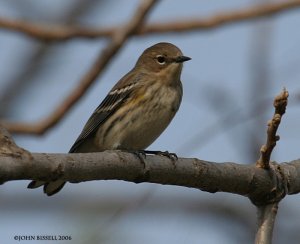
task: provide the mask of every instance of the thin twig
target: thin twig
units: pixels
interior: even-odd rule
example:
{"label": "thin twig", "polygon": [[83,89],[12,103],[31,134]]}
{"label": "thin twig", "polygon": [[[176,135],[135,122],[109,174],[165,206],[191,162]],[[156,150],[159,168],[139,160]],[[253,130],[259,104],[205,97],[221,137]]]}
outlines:
{"label": "thin twig", "polygon": [[286,89],[283,89],[283,90],[280,95],[276,96],[276,97],[273,104],[275,108],[275,112],[273,118],[268,123],[267,136],[267,140],[266,144],[261,147],[261,153],[260,157],[256,163],[256,166],[261,168],[268,169],[270,168],[270,164],[269,164],[272,151],[276,145],[276,140],[277,142],[280,138],[276,133],[278,128],[281,121],[282,116],[285,112],[288,101],[288,95],[289,95]]}
{"label": "thin twig", "polygon": [[[247,21],[258,18],[270,16],[300,7],[300,0],[292,0],[290,1],[285,1],[274,3],[262,4],[244,9],[236,10],[225,13],[220,13],[204,19],[184,20],[177,21],[166,23],[155,23],[144,26],[134,32],[135,35],[157,34],[188,31],[211,30],[211,29],[234,23],[239,23],[242,21]],[[75,38],[89,38],[112,37],[118,28],[115,27],[98,29],[85,27],[73,26],[51,26],[15,20],[11,20],[2,17],[0,20],[0,28],[7,29],[7,30],[20,32],[34,38],[47,41],[60,41]]]}
{"label": "thin twig", "polygon": [[42,121],[35,123],[24,123],[2,122],[3,126],[5,126],[9,131],[14,133],[33,134],[42,134],[55,125],[61,120],[74,104],[78,101],[99,75],[103,71],[114,56],[121,48],[127,40],[143,23],[143,21],[146,17],[150,10],[158,0],[145,0],[147,1],[142,1],[141,5],[138,7],[136,12],[132,18],[126,26],[122,28],[115,32],[111,41],[105,49],[101,52],[89,71],[84,75],[79,84],[63,102],[57,107],[55,111]]}
{"label": "thin twig", "polygon": [[267,140],[266,144],[262,146],[261,150],[261,154],[259,159],[256,163],[256,167],[268,170],[275,182],[275,187],[272,191],[276,194],[273,195],[278,195],[278,200],[270,204],[260,206],[257,208],[258,228],[256,235],[255,244],[272,244],[272,235],[273,231],[278,208],[278,204],[281,199],[286,194],[285,189],[281,188],[286,184],[283,182],[284,178],[283,175],[279,174],[279,177],[276,177],[276,168],[272,167],[271,169],[270,160],[271,154],[273,150],[276,145],[276,141],[278,141],[279,137],[276,133],[282,118],[283,114],[285,113],[289,95],[285,87],[282,92],[277,96],[275,97],[273,105],[275,108],[274,116],[268,123],[267,136]]}

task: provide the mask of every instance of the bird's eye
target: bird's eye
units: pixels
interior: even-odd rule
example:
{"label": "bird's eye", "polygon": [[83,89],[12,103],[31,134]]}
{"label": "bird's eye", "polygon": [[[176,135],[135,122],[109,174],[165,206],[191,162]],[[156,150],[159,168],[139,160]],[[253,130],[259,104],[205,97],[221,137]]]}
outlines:
{"label": "bird's eye", "polygon": [[161,65],[165,64],[166,60],[164,56],[160,55],[159,54],[156,58],[158,63]]}

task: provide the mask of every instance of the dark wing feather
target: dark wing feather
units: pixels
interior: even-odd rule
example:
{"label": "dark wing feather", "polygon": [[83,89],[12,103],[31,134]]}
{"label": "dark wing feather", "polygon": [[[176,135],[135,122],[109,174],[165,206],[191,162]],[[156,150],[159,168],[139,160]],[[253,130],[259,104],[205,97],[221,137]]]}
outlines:
{"label": "dark wing feather", "polygon": [[130,92],[131,91],[127,91],[125,92],[112,94],[108,94],[101,104],[98,106],[89,119],[83,129],[81,133],[71,148],[69,152],[70,153],[75,152],[75,151],[81,144],[84,140],[96,132],[96,131],[106,120],[115,110],[119,108],[122,103],[126,100]]}

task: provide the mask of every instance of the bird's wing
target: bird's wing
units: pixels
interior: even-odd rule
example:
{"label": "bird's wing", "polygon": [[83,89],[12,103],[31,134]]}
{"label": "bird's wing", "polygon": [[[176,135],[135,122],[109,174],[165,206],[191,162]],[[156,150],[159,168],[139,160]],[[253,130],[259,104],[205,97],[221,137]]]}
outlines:
{"label": "bird's wing", "polygon": [[[97,130],[107,119],[110,116],[126,101],[129,95],[137,84],[137,82],[140,76],[137,76],[131,83],[127,82],[122,86],[115,86],[108,94],[102,102],[96,109],[91,116],[84,127],[81,133],[71,148],[69,153],[75,152],[78,147],[90,136],[94,134]],[[122,79],[118,84],[121,84]],[[128,76],[123,78],[129,78]]]}

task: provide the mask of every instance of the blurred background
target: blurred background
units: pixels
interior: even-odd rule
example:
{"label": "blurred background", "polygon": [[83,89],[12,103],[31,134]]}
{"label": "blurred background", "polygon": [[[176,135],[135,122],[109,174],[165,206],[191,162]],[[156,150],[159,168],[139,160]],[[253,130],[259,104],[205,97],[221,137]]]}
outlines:
{"label": "blurred background", "polygon": [[[66,153],[74,142],[88,118],[114,84],[133,67],[137,59],[145,48],[162,41],[174,43],[192,60],[185,63],[182,76],[184,91],[183,101],[179,111],[169,127],[149,149],[176,152],[179,157],[196,157],[204,160],[220,162],[254,163],[259,156],[259,148],[265,142],[267,122],[273,114],[273,99],[285,86],[290,94],[288,107],[279,129],[280,140],[272,155],[273,160],[284,162],[299,158],[300,88],[300,7],[271,17],[240,21],[210,29],[144,35],[131,37],[85,94],[57,125],[42,135],[12,135],[18,145],[32,152]],[[245,197],[223,193],[212,194],[182,187],[147,184],[136,184],[119,181],[96,181],[77,184],[67,184],[59,194],[49,197],[42,193],[42,189],[30,190],[26,189],[29,180],[5,183],[0,188],[1,243],[15,243],[14,235],[63,235],[72,237],[72,241],[64,241],[60,243],[123,243],[128,244],[147,243],[253,243],[256,229],[256,209]],[[109,38],[75,38],[65,41],[47,42],[29,37],[21,33],[0,28],[0,114],[2,121],[37,122],[46,117],[67,97],[78,84],[81,78],[89,69],[100,52],[109,42]],[[0,17],[50,26],[57,25],[103,28],[120,26],[128,21],[141,1],[61,0],[0,0]],[[164,0],[155,5],[146,23],[160,23],[193,19],[204,19],[233,11],[244,10],[260,4],[272,4],[277,1],[224,0],[218,1]],[[299,195],[286,197],[280,204],[274,232],[274,243],[300,243],[300,226]],[[28,244],[33,241],[21,241]]]}

